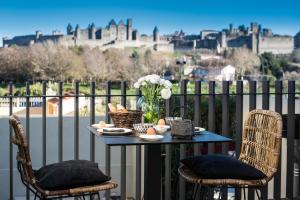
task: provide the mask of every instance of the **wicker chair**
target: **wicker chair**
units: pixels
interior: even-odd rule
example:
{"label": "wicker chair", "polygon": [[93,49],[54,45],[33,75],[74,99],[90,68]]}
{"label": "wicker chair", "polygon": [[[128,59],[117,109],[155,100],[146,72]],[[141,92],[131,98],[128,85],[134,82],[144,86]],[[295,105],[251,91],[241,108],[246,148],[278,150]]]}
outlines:
{"label": "wicker chair", "polygon": [[282,132],[282,120],[281,115],[273,111],[257,109],[250,112],[244,125],[242,137],[241,151],[240,153],[239,160],[250,165],[263,172],[266,176],[266,178],[258,180],[227,179],[204,179],[199,177],[185,166],[181,166],[178,170],[180,175],[189,182],[195,184],[196,187],[200,186],[211,188],[220,187],[230,187],[243,188],[244,196],[245,199],[245,188],[253,187],[259,199],[262,199],[258,192],[264,186],[271,180],[276,172],[280,156]]}
{"label": "wicker chair", "polygon": [[91,199],[92,195],[97,195],[100,200],[99,191],[107,190],[116,188],[118,185],[111,181],[105,182],[101,184],[89,186],[80,187],[54,191],[46,190],[42,189],[38,184],[32,168],[32,164],[29,152],[28,145],[25,132],[18,117],[12,114],[9,119],[10,124],[14,131],[14,135],[11,141],[14,144],[18,146],[17,161],[17,166],[20,173],[20,176],[23,183],[30,191],[34,193],[36,200],[37,196],[40,199],[58,199],[70,197],[75,197],[79,196],[84,198],[85,195],[89,195]]}

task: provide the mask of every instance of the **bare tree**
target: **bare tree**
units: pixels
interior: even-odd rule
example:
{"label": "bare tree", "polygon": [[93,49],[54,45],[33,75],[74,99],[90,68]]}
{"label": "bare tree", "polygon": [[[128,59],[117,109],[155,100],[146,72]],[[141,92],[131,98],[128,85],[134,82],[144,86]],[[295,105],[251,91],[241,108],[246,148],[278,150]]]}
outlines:
{"label": "bare tree", "polygon": [[230,58],[230,62],[236,69],[238,75],[243,76],[244,76],[246,72],[251,73],[255,73],[253,72],[257,71],[257,68],[260,64],[260,60],[258,56],[250,51],[249,49],[243,48],[238,48],[234,49]]}

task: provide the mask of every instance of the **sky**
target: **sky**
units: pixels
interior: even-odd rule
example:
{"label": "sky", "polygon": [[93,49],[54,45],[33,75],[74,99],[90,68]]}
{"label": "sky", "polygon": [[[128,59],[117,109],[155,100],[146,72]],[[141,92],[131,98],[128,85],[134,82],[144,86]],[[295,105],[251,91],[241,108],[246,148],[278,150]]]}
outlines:
{"label": "sky", "polygon": [[[36,30],[40,30],[45,34],[51,34],[53,30],[59,30],[65,33],[67,24],[70,23],[75,27],[77,23],[82,28],[86,28],[90,23],[94,22],[97,27],[101,27],[106,26],[110,19],[114,18],[117,22],[122,19],[124,22],[128,18],[133,18],[133,27],[138,29],[140,33],[144,33],[148,34],[152,33],[154,26],[158,26],[160,33],[172,33],[176,30],[182,29],[187,33],[192,34],[198,34],[203,29],[213,29],[220,30],[227,27],[231,23],[236,27],[242,24],[248,25],[252,22],[258,22],[264,27],[273,29],[273,33],[294,35],[300,31],[300,0],[180,0],[134,0],[130,1],[126,0],[82,0],[78,1],[74,0],[0,0],[0,38],[5,37],[12,37],[18,35],[34,34]],[[2,39],[0,44],[2,47]]]}

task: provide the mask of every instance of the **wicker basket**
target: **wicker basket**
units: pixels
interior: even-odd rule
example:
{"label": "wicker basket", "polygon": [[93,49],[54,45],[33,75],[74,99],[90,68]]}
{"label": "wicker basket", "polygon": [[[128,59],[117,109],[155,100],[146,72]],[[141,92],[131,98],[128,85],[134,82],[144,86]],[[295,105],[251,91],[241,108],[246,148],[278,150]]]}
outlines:
{"label": "wicker basket", "polygon": [[128,128],[132,129],[133,128],[133,124],[141,123],[141,119],[142,119],[143,112],[138,110],[128,110],[128,112],[108,112],[108,113],[112,119],[112,120],[116,127],[124,128]]}

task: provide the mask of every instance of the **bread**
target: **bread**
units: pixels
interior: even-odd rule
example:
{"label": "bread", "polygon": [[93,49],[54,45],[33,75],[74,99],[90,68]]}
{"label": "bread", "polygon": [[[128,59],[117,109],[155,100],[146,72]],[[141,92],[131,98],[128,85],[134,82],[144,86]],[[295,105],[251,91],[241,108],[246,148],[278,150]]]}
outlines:
{"label": "bread", "polygon": [[117,104],[117,112],[128,112],[128,110],[123,106],[119,104]]}
{"label": "bread", "polygon": [[148,136],[149,135],[155,135],[156,133],[155,129],[151,127],[149,128],[148,128],[146,132]]}
{"label": "bread", "polygon": [[164,119],[159,119],[158,124],[158,125],[162,126],[166,125],[166,124]]}
{"label": "bread", "polygon": [[110,112],[117,112],[117,108],[110,103],[108,103],[108,105]]}
{"label": "bread", "polygon": [[105,128],[106,127],[106,123],[103,121],[99,121],[99,127],[101,128]]}

